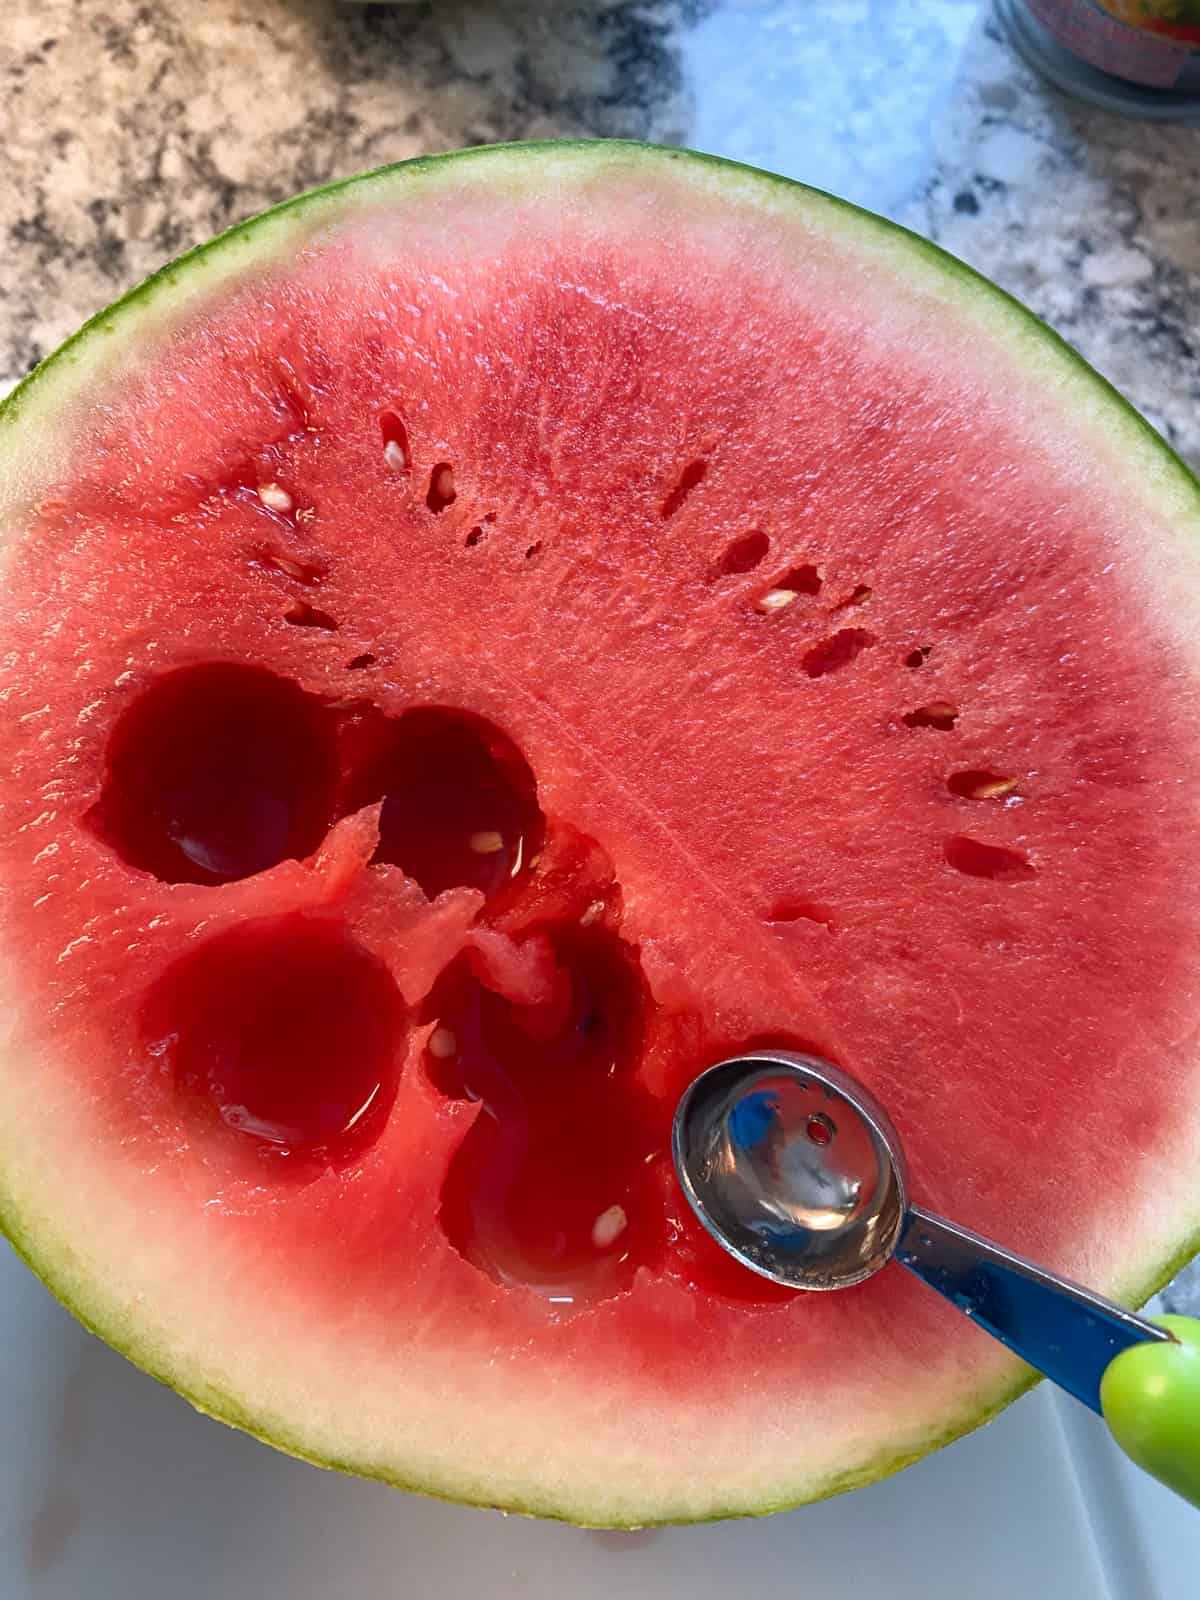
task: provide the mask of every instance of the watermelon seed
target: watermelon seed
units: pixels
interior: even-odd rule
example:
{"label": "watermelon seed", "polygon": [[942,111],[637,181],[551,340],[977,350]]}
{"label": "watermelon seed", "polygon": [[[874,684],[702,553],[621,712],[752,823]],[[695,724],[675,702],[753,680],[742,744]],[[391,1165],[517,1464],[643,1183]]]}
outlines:
{"label": "watermelon seed", "polygon": [[767,614],[781,610],[793,604],[798,598],[797,592],[789,589],[778,588],[767,591],[759,596],[755,602],[756,609]]}
{"label": "watermelon seed", "polygon": [[292,496],[276,482],[269,482],[258,486],[257,495],[262,504],[270,510],[283,514],[291,513],[294,504]]}
{"label": "watermelon seed", "polygon": [[388,411],[380,414],[379,420],[383,441],[383,452],[385,461],[389,467],[398,472],[406,473],[410,470],[411,456],[406,430],[402,419],[394,412]]}
{"label": "watermelon seed", "polygon": [[358,670],[371,667],[376,663],[377,657],[370,653],[364,653],[356,656],[346,663],[347,670]]}
{"label": "watermelon seed", "polygon": [[620,1205],[612,1205],[597,1217],[591,1231],[592,1242],[597,1249],[603,1250],[611,1246],[626,1228],[628,1221],[626,1213]]}
{"label": "watermelon seed", "polygon": [[430,1036],[427,1046],[430,1055],[440,1060],[447,1060],[455,1056],[459,1050],[456,1037],[450,1030],[442,1027],[436,1027]]}
{"label": "watermelon seed", "polygon": [[471,850],[478,854],[485,855],[497,853],[504,848],[504,836],[497,830],[481,830],[471,834],[468,841]]}
{"label": "watermelon seed", "polygon": [[659,514],[663,520],[669,519],[680,509],[688,497],[703,480],[707,471],[707,463],[702,458],[690,462],[683,468],[675,485],[661,503]]}
{"label": "watermelon seed", "polygon": [[770,547],[769,537],[761,531],[755,531],[731,542],[726,548],[716,564],[715,576],[726,576],[742,574],[753,570],[765,559]]}
{"label": "watermelon seed", "polygon": [[904,657],[904,664],[911,669],[918,669],[924,665],[932,651],[933,646],[918,646]]}
{"label": "watermelon seed", "polygon": [[905,714],[902,720],[910,728],[926,727],[946,731],[953,730],[960,714],[959,708],[948,702],[933,702]]}
{"label": "watermelon seed", "polygon": [[877,636],[861,627],[841,630],[807,650],[801,658],[801,666],[808,677],[817,678],[851,664],[864,650],[877,644]]}
{"label": "watermelon seed", "polygon": [[605,902],[601,899],[595,899],[590,902],[579,918],[580,927],[589,927],[603,915],[605,908]]}
{"label": "watermelon seed", "polygon": [[1026,881],[1036,876],[1036,869],[1022,852],[1005,846],[993,846],[966,836],[955,836],[945,841],[944,850],[945,860],[953,869],[970,876],[1000,881]]}
{"label": "watermelon seed", "polygon": [[950,792],[962,798],[981,800],[1002,798],[1010,794],[1017,786],[1019,780],[1014,776],[1005,776],[989,770],[972,769],[952,773],[946,782]]}
{"label": "watermelon seed", "polygon": [[449,463],[438,463],[431,472],[426,499],[427,506],[433,513],[442,513],[457,497],[453,469]]}
{"label": "watermelon seed", "polygon": [[298,600],[290,603],[283,612],[284,620],[296,626],[317,628],[328,631],[336,631],[340,624],[330,613],[314,607],[303,601]]}

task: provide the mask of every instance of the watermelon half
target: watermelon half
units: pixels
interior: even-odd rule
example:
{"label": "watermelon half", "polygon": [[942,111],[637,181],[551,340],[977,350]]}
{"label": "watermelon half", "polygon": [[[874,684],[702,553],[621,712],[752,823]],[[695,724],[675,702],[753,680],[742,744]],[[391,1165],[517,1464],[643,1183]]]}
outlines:
{"label": "watermelon half", "polygon": [[21,385],[0,414],[3,621],[0,1213],[14,1245],[80,1319],[203,1410],[305,1458],[453,1498],[614,1526],[767,1511],[869,1482],[974,1426],[1027,1386],[1029,1371],[896,1267],[845,1293],[789,1296],[725,1261],[691,1221],[669,1169],[667,1127],[681,1089],[715,1059],[757,1041],[816,1049],[855,1073],[893,1112],[922,1202],[1130,1302],[1176,1270],[1200,1236],[1200,851],[1200,495],[1162,441],[1046,329],[960,264],[903,231],[814,191],[724,162],[633,144],[508,147],[415,161],[299,198],[191,253],[96,319]]}

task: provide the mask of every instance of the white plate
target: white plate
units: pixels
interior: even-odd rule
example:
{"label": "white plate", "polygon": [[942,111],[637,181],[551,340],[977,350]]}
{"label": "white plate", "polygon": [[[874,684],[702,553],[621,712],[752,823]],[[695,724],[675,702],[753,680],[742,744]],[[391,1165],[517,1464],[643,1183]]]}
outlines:
{"label": "white plate", "polygon": [[199,1416],[76,1326],[10,1252],[0,1246],[0,1600],[331,1600],[408,1600],[563,1600],[722,1600],[754,1593],[823,1600],[1176,1600],[1187,1592],[1200,1546],[1200,1517],[1125,1466],[1083,1409],[1037,1391],[978,1434],[873,1488],[771,1519],[632,1534],[600,1534],[444,1505],[318,1471]]}

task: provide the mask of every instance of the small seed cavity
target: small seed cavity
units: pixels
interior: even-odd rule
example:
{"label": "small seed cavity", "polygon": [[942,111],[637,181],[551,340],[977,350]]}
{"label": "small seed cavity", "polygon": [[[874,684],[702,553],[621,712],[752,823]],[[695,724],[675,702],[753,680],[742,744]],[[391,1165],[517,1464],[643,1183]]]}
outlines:
{"label": "small seed cavity", "polygon": [[252,567],[284,576],[308,587],[319,585],[327,575],[327,569],[320,563],[303,561],[273,549],[261,547],[251,551],[248,558]]}
{"label": "small seed cavity", "polygon": [[986,800],[1005,798],[1017,788],[1019,780],[1016,776],[1004,775],[985,769],[970,769],[952,773],[947,780],[948,790],[957,796],[972,800]]}
{"label": "small seed cavity", "polygon": [[949,838],[944,845],[945,860],[951,868],[966,875],[989,880],[1013,882],[1027,881],[1035,877],[1037,870],[1023,852],[1006,846],[994,846],[964,835]]}
{"label": "small seed cavity", "polygon": [[383,442],[383,453],[386,464],[394,471],[407,474],[411,467],[411,455],[406,428],[399,415],[391,410],[381,413],[379,420]]}
{"label": "small seed cavity", "polygon": [[812,563],[804,563],[792,568],[776,581],[775,587],[790,590],[800,595],[815,596],[821,592],[823,580],[820,570]]}
{"label": "small seed cavity", "polygon": [[801,896],[787,896],[779,899],[771,907],[765,920],[769,923],[785,924],[801,921],[808,921],[822,925],[832,931],[834,926],[834,915],[832,909],[824,903]]}
{"label": "small seed cavity", "polygon": [[625,1210],[619,1205],[613,1205],[600,1214],[593,1225],[591,1235],[593,1245],[598,1249],[605,1249],[611,1246],[627,1228],[628,1220]]}
{"label": "small seed cavity", "polygon": [[364,653],[354,657],[346,663],[347,670],[359,670],[369,668],[376,663],[377,657],[370,653]]}
{"label": "small seed cavity", "polygon": [[873,591],[871,587],[863,584],[857,584],[849,595],[843,598],[833,609],[838,610],[845,610],[864,604],[872,597]]}
{"label": "small seed cavity", "polygon": [[544,546],[543,541],[539,540],[527,547],[524,553],[524,560],[529,561],[535,559],[540,553]]}
{"label": "small seed cavity", "polygon": [[904,665],[911,669],[916,670],[923,666],[932,652],[933,647],[929,645],[917,647],[904,656]]}
{"label": "small seed cavity", "polygon": [[330,631],[336,631],[339,626],[338,620],[328,612],[312,606],[306,602],[297,600],[290,603],[283,612],[284,620],[293,625]]}
{"label": "small seed cavity", "polygon": [[910,728],[928,728],[946,731],[953,730],[960,715],[960,709],[950,702],[939,701],[930,703],[905,714],[902,720]]}
{"label": "small seed cavity", "polygon": [[714,570],[716,576],[727,576],[743,574],[753,570],[764,560],[770,549],[770,538],[762,531],[754,531],[735,540],[727,545],[717,562]]}
{"label": "small seed cavity", "polygon": [[457,499],[457,494],[453,469],[449,463],[438,463],[431,472],[426,499],[426,503],[431,512],[442,513]]}
{"label": "small seed cavity", "polygon": [[865,629],[852,628],[841,630],[807,650],[801,658],[801,666],[808,677],[816,679],[852,664],[863,651],[877,644],[877,636]]}
{"label": "small seed cavity", "polygon": [[484,539],[484,531],[481,526],[477,525],[469,531],[464,540],[464,544],[466,548],[474,548]]}
{"label": "small seed cavity", "polygon": [[496,854],[504,848],[504,836],[497,830],[481,830],[471,834],[468,841],[470,849],[477,854],[482,855]]}
{"label": "small seed cavity", "polygon": [[815,597],[822,588],[823,579],[817,567],[811,564],[802,564],[788,570],[773,583],[770,588],[758,597],[755,602],[756,609],[767,613],[784,609],[802,596]]}
{"label": "small seed cavity", "polygon": [[430,1055],[439,1060],[449,1060],[458,1053],[458,1045],[456,1037],[449,1029],[442,1027],[436,1027],[430,1036],[427,1044],[427,1048]]}
{"label": "small seed cavity", "polygon": [[684,466],[675,485],[661,502],[659,515],[663,520],[667,520],[678,512],[687,499],[703,480],[707,471],[707,462],[702,459],[691,460]]}
{"label": "small seed cavity", "polygon": [[262,504],[270,510],[284,515],[293,510],[294,502],[290,493],[273,481],[258,486],[257,495]]}

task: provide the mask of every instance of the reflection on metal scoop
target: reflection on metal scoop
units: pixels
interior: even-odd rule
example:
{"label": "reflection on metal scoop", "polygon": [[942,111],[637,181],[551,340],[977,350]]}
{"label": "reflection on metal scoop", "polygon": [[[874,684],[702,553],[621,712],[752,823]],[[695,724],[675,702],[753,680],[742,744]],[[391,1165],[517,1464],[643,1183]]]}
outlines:
{"label": "reflection on metal scoop", "polygon": [[1172,1338],[1163,1328],[910,1203],[901,1141],[883,1108],[850,1077],[824,1059],[782,1051],[766,1050],[719,1064],[695,1079],[677,1106],[673,1132],[673,1157],[683,1191],[703,1226],[721,1246],[754,1272],[798,1290],[832,1290],[860,1283],[895,1258],[1020,1356],[1099,1413],[1101,1377],[1115,1356],[1132,1344]]}

